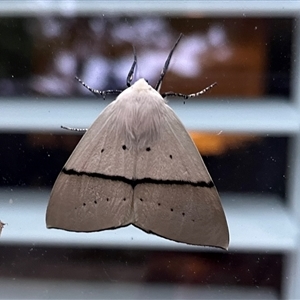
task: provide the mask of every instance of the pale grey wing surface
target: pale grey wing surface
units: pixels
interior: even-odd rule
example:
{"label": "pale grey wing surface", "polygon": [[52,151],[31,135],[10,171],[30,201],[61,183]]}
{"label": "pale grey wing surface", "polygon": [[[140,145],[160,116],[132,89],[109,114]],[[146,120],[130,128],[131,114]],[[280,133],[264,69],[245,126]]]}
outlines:
{"label": "pale grey wing surface", "polygon": [[100,115],[85,134],[76,147],[57,179],[51,193],[46,215],[46,223],[48,228],[52,227],[74,231],[95,231],[127,225],[132,222],[133,215],[132,214],[133,189],[129,181],[125,183],[124,178],[132,178],[135,158],[133,153],[122,147],[124,142],[121,137],[116,135],[114,129],[114,120],[112,117],[112,105],[109,105]]}
{"label": "pale grey wing surface", "polygon": [[224,249],[228,249],[229,238],[227,225],[224,213],[215,192],[205,188],[186,185],[170,185],[145,183],[136,186],[134,191],[135,211],[135,220],[134,225],[144,230],[172,240],[189,244],[219,247]]}
{"label": "pale grey wing surface", "polygon": [[130,185],[120,181],[110,180],[87,176],[68,175],[61,172],[58,177],[53,187],[49,203],[47,208],[46,219],[47,228],[55,228],[81,232],[99,231],[106,229],[115,228],[128,225],[132,220],[132,202],[133,190]]}
{"label": "pale grey wing surface", "polygon": [[144,151],[140,152],[137,158],[136,173],[136,179],[145,178],[149,178],[161,180],[176,180],[194,182],[203,181],[210,182],[211,178],[198,150],[182,123],[170,107],[164,104],[164,121],[161,123],[160,138],[157,142],[152,145],[146,146]]}
{"label": "pale grey wing surface", "polygon": [[134,225],[143,229],[157,234],[166,238],[190,244],[214,246],[227,249],[229,241],[228,227],[218,193],[196,147],[182,124],[173,111],[167,106],[165,120],[162,124],[160,140],[155,144],[149,146],[148,150],[143,151],[137,158],[137,178],[141,180],[134,190],[134,208],[135,220]]}
{"label": "pale grey wing surface", "polygon": [[110,176],[121,176],[132,179],[134,173],[134,169],[136,157],[136,153],[128,151],[125,141],[125,137],[117,133],[116,126],[118,121],[116,111],[119,111],[118,104],[119,103],[113,102],[102,112],[84,135],[69,158],[65,165],[65,168],[70,169],[74,169],[78,171],[92,173],[99,173]]}

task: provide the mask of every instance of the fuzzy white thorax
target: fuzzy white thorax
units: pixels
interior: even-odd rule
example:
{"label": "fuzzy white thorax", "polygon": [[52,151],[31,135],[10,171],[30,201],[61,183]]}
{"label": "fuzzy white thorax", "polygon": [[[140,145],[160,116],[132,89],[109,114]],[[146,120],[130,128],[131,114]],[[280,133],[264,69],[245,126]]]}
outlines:
{"label": "fuzzy white thorax", "polygon": [[126,146],[130,148],[135,147],[138,149],[142,149],[151,145],[158,139],[160,134],[161,122],[163,122],[166,111],[166,104],[162,96],[143,79],[140,79],[120,94],[114,102],[115,128],[120,135],[125,137]]}

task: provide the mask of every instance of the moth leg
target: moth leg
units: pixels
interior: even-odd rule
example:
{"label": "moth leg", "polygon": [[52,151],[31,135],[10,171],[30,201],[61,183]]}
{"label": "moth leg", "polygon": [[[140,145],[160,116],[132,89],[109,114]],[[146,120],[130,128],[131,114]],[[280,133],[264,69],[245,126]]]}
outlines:
{"label": "moth leg", "polygon": [[212,84],[200,91],[192,94],[183,94],[181,93],[167,92],[160,95],[164,98],[170,96],[175,96],[184,98],[185,100],[194,97],[196,97],[205,93],[212,88],[218,83],[215,82]]}
{"label": "moth leg", "polygon": [[79,128],[75,128],[63,126],[60,127],[63,129],[65,129],[70,131],[85,132],[89,129],[85,128],[87,129]]}
{"label": "moth leg", "polygon": [[93,89],[90,87],[79,78],[76,75],[75,79],[79,82],[86,88],[95,95],[97,96],[101,96],[105,101],[106,95],[111,94],[118,94],[122,93],[122,90],[109,90],[101,91],[94,89]]}

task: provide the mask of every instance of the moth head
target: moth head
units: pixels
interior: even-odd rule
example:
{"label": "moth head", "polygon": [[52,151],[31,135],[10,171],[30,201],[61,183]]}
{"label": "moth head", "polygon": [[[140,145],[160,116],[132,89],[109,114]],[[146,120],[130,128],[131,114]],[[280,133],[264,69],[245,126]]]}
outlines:
{"label": "moth head", "polygon": [[142,79],[137,80],[131,87],[132,90],[137,91],[145,91],[150,90],[148,91],[154,90],[147,82],[144,78],[140,78]]}

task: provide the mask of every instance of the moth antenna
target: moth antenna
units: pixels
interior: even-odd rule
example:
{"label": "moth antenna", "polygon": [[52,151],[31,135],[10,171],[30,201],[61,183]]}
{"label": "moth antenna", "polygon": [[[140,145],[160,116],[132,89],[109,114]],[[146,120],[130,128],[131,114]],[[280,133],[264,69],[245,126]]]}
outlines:
{"label": "moth antenna", "polygon": [[133,50],[134,58],[133,62],[128,74],[126,82],[128,88],[129,86],[130,88],[133,79],[134,73],[136,67],[137,61],[136,51],[134,46],[133,45]]}
{"label": "moth antenna", "polygon": [[85,132],[89,129],[75,128],[63,126],[61,126],[61,128],[66,130],[73,131],[81,132]]}
{"label": "moth antenna", "polygon": [[106,95],[111,94],[118,94],[122,93],[122,90],[109,90],[101,91],[94,89],[93,89],[90,87],[85,83],[78,77],[76,75],[75,79],[91,92],[98,97],[101,96],[105,101]]}
{"label": "moth antenna", "polygon": [[179,42],[183,35],[182,33],[181,33],[175,44],[171,50],[168,56],[160,75],[160,77],[155,87],[155,90],[159,91],[164,77],[166,73],[169,66],[170,61],[172,57],[174,51]]}
{"label": "moth antenna", "polygon": [[202,90],[196,93],[190,94],[183,94],[181,93],[167,92],[160,95],[164,98],[170,96],[175,96],[184,98],[185,100],[194,97],[196,97],[205,93],[216,85],[217,85],[217,82],[214,82],[214,83],[210,85]]}

